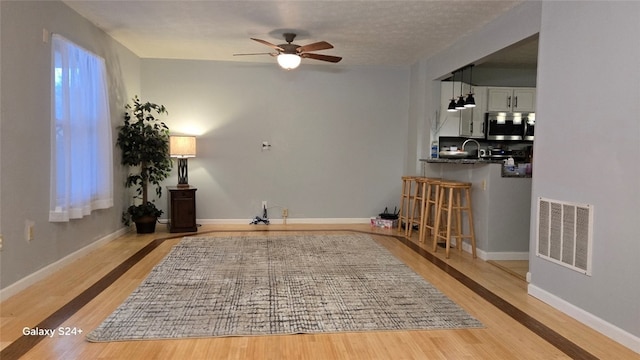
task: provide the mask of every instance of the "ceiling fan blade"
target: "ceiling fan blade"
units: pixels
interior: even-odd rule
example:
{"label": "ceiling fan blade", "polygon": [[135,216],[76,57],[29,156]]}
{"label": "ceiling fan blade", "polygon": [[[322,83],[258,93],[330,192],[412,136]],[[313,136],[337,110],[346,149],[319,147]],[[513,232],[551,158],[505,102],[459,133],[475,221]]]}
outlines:
{"label": "ceiling fan blade", "polygon": [[327,55],[318,54],[312,53],[303,53],[299,55],[304,58],[309,58],[324,61],[335,63],[341,61],[342,57]]}
{"label": "ceiling fan blade", "polygon": [[256,55],[266,55],[275,56],[278,54],[274,53],[270,53],[267,52],[263,53],[234,53],[233,56],[239,56]]}
{"label": "ceiling fan blade", "polygon": [[280,51],[284,51],[284,49],[279,46],[278,46],[267,41],[255,38],[250,38],[250,39],[261,43],[272,48]]}
{"label": "ceiling fan blade", "polygon": [[325,41],[320,41],[322,42],[318,42],[306,45],[301,46],[297,48],[297,52],[299,53],[311,51],[324,50],[333,48],[333,45],[332,45]]}

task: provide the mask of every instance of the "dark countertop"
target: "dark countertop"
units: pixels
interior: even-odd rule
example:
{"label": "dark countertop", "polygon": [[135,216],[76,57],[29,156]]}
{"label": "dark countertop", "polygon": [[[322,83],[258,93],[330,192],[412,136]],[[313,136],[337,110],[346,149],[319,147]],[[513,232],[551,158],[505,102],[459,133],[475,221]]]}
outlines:
{"label": "dark countertop", "polygon": [[[502,165],[504,160],[500,159],[486,159],[464,158],[460,159],[450,158],[428,158],[426,159],[419,159],[419,161],[430,163],[451,164],[497,164]],[[502,177],[515,178],[532,178],[531,174],[520,174],[517,172],[510,172],[505,170],[504,166],[501,166],[502,170],[501,175]]]}
{"label": "dark countertop", "polygon": [[525,174],[521,175],[517,174],[507,174],[503,172],[501,175],[502,177],[507,178],[532,178],[532,175],[530,174]]}
{"label": "dark countertop", "polygon": [[454,158],[429,158],[425,159],[419,159],[419,161],[430,163],[440,163],[463,164],[490,164],[494,163],[497,164],[502,164],[503,160],[482,159],[472,158],[462,158],[458,159]]}

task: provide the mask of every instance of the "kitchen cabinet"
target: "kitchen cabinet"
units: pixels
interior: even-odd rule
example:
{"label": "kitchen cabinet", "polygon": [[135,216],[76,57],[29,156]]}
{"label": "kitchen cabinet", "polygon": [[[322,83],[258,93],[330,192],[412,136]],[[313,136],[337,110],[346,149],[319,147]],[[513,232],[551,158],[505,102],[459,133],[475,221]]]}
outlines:
{"label": "kitchen cabinet", "polygon": [[[457,100],[460,95],[461,87],[461,83],[458,81],[454,82],[448,81],[441,81],[441,104],[439,114],[439,118],[434,132],[436,140],[440,136],[460,136],[460,126],[461,122],[470,123],[472,120],[472,110],[470,109],[458,110],[454,112],[448,112],[448,107],[453,95]],[[462,87],[465,98],[469,91],[469,85],[464,83],[463,82]],[[478,103],[478,99],[476,99],[476,104]]]}
{"label": "kitchen cabinet", "polygon": [[476,107],[464,110],[470,112],[471,116],[462,116],[460,120],[460,128],[459,135],[463,137],[476,138],[484,138],[484,122],[487,105],[486,95],[487,93],[487,87],[474,87],[473,90]]}
{"label": "kitchen cabinet", "polygon": [[536,92],[536,88],[525,88],[489,87],[487,90],[487,112],[535,112]]}
{"label": "kitchen cabinet", "polygon": [[196,216],[196,202],[195,193],[197,189],[194,187],[181,187],[169,186],[168,189],[170,193],[169,200],[169,232],[193,232],[197,231]]}

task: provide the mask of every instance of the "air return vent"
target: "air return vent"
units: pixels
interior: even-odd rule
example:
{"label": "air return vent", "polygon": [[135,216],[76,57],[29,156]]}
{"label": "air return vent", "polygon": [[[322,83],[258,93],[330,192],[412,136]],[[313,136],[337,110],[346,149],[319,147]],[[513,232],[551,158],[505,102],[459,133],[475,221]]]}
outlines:
{"label": "air return vent", "polygon": [[538,198],[537,232],[537,256],[548,260],[587,275],[591,275],[593,205],[577,204],[542,198]]}

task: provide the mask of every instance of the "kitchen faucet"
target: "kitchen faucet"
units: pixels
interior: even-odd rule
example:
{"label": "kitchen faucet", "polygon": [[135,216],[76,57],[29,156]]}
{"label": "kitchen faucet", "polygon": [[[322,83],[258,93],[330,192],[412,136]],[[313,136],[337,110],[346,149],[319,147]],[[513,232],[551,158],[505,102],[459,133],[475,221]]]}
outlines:
{"label": "kitchen faucet", "polygon": [[473,139],[468,139],[464,141],[461,148],[462,151],[465,151],[465,145],[469,142],[475,142],[475,143],[477,147],[477,158],[480,159],[480,144],[477,140]]}

